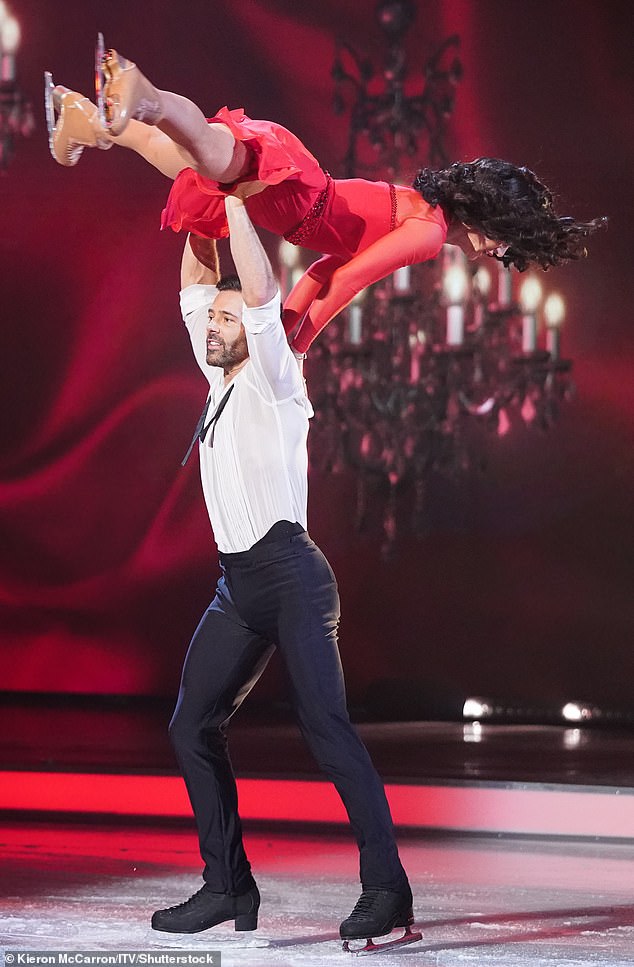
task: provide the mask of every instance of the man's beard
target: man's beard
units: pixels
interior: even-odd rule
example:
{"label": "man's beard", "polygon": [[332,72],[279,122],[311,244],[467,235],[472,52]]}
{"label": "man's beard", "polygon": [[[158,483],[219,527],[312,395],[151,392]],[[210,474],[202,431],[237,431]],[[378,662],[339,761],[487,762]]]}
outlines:
{"label": "man's beard", "polygon": [[247,358],[248,354],[246,339],[239,339],[228,348],[223,340],[217,340],[218,344],[216,347],[210,349],[208,344],[206,351],[206,361],[208,365],[222,368],[226,370],[242,362]]}
{"label": "man's beard", "polygon": [[206,351],[206,360],[207,364],[213,366],[224,367],[226,358],[228,354],[224,342],[222,342],[211,348],[207,344]]}

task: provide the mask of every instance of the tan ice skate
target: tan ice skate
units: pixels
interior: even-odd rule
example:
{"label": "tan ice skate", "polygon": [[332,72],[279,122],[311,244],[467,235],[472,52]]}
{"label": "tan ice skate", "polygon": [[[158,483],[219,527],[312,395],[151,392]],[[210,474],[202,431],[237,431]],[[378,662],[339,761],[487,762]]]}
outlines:
{"label": "tan ice skate", "polygon": [[114,50],[105,48],[103,34],[98,34],[95,61],[95,81],[99,114],[103,127],[115,137],[119,136],[125,129],[131,118],[150,125],[155,125],[160,121],[162,114],[160,98],[156,88],[151,84],[134,63],[125,59]]}
{"label": "tan ice skate", "polygon": [[54,86],[51,73],[45,71],[45,109],[51,155],[58,163],[65,166],[72,166],[76,165],[85,147],[111,148],[113,142],[100,123],[97,107],[84,96],[60,85]]}

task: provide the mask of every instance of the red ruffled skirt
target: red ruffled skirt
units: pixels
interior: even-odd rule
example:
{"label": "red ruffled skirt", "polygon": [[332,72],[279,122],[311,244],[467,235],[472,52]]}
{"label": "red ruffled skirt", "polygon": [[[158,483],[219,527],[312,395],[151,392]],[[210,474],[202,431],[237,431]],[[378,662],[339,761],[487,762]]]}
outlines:
{"label": "red ruffled skirt", "polygon": [[[297,137],[283,127],[272,122],[247,118],[242,109],[230,110],[224,106],[208,123],[224,123],[236,138],[247,146],[251,161],[248,171],[239,181],[260,180],[270,186],[247,199],[246,206],[253,223],[280,235],[290,233],[300,224],[327,185],[327,177],[317,161]],[[231,193],[236,184],[224,185],[201,176],[187,167],[175,179],[162,215],[161,228],[171,227],[175,231],[189,231],[207,238],[220,238],[229,236],[223,197]]]}

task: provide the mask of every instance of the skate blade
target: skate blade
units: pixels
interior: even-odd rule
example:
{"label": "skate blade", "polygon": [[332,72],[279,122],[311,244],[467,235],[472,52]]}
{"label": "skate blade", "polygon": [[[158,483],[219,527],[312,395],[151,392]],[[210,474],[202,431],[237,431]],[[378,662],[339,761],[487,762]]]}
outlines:
{"label": "skate blade", "polygon": [[106,52],[103,33],[99,32],[97,36],[97,41],[95,49],[95,83],[96,101],[100,123],[103,129],[108,129],[108,124],[106,116],[104,90],[105,84],[104,61]]}
{"label": "skate blade", "polygon": [[351,948],[347,939],[343,943],[343,950],[355,956],[380,952],[390,948],[394,948],[420,941],[423,936],[421,932],[412,932],[409,926],[405,928],[405,932],[402,937],[377,944],[369,937],[366,941],[366,946],[359,948]]}
{"label": "skate blade", "polygon": [[54,159],[56,160],[53,148],[53,137],[55,130],[55,110],[53,93],[54,85],[51,72],[45,70],[44,75],[44,104],[49,143],[49,148]]}

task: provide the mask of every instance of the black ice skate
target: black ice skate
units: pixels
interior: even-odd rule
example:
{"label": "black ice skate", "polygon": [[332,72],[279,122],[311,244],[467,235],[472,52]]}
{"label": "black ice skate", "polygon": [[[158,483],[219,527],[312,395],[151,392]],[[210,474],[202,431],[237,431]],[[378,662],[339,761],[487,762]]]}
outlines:
{"label": "black ice skate", "polygon": [[[398,892],[370,888],[364,889],[351,914],[340,926],[340,936],[343,941],[343,950],[355,954],[370,953],[419,941],[423,938],[421,932],[412,932],[411,927],[414,920],[412,909],[412,898],[410,890]],[[394,929],[399,927],[404,928],[405,932],[401,937],[378,944],[371,938],[388,934]],[[365,947],[350,947],[350,941],[365,940]]]}
{"label": "black ice skate", "polygon": [[255,885],[247,892],[239,896],[215,893],[206,884],[185,902],[172,907],[157,911],[152,915],[151,925],[153,929],[175,933],[194,933],[202,931],[226,921],[234,919],[235,931],[248,931],[257,929],[258,911],[261,897]]}

